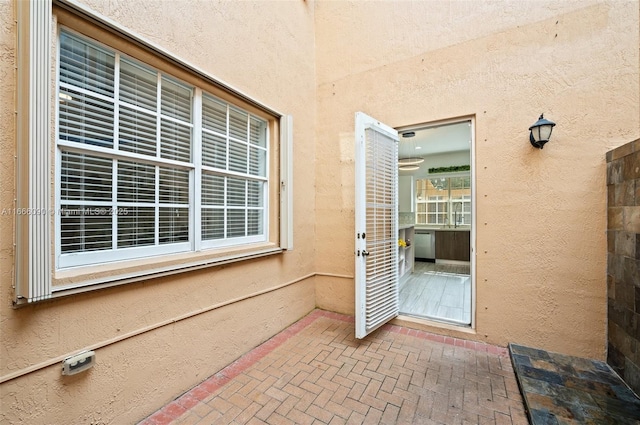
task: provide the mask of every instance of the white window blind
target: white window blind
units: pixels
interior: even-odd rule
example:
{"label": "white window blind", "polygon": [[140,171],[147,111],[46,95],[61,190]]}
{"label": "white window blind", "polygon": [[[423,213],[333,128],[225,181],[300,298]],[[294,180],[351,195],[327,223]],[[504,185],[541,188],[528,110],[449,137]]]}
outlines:
{"label": "white window blind", "polygon": [[267,181],[267,152],[266,123],[243,111],[222,102],[208,95],[204,95],[202,105],[202,168],[201,215],[202,219],[201,234],[204,246],[215,246],[216,242],[224,239],[243,238],[257,242],[265,232]]}
{"label": "white window blind", "polygon": [[[56,221],[57,267],[64,268],[185,251],[266,241],[268,213],[268,143],[267,124],[263,119],[108,48],[67,31],[61,31],[58,88],[59,97],[57,138],[59,183],[56,200],[59,211]],[[193,150],[201,146],[198,156]]]}

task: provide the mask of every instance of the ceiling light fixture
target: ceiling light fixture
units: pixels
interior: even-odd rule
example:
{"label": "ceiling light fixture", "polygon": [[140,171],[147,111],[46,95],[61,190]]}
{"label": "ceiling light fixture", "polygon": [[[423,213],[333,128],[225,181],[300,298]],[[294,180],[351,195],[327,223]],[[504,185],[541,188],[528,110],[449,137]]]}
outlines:
{"label": "ceiling light fixture", "polygon": [[400,171],[414,171],[419,169],[420,167],[417,165],[403,165],[399,166],[399,168]]}
{"label": "ceiling light fixture", "polygon": [[398,160],[398,165],[401,166],[416,165],[420,164],[424,162],[424,158],[420,157],[410,157],[406,158],[402,158]]}
{"label": "ceiling light fixture", "polygon": [[[400,158],[398,161],[398,166],[400,170],[406,171],[410,171],[419,169],[418,164],[424,163],[424,158],[415,156],[409,156],[411,157]],[[406,131],[401,133],[403,138],[412,138],[417,134],[413,131]],[[414,151],[419,148],[416,145],[415,140],[413,140],[409,143],[411,143]],[[416,166],[409,169],[407,166]]]}
{"label": "ceiling light fixture", "polygon": [[529,127],[530,133],[530,142],[533,146],[537,148],[542,149],[544,145],[549,141],[553,127],[557,124],[544,118],[542,113],[537,122]]}

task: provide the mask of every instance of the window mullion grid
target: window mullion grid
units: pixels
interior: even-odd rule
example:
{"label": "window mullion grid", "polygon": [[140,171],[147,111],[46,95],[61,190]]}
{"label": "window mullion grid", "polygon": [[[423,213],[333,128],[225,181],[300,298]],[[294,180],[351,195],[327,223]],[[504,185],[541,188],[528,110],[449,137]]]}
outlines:
{"label": "window mullion grid", "polygon": [[[264,175],[266,178],[263,184],[263,191],[262,216],[263,226],[262,231],[267,238],[269,237],[269,233],[268,216],[267,211],[269,211],[269,197],[270,169],[270,150],[267,148],[270,146],[269,133],[266,124],[264,128],[265,150],[265,173]],[[284,164],[280,164],[281,170],[285,169],[284,168]]]}
{"label": "window mullion grid", "polygon": [[195,88],[193,104],[194,111],[193,115],[192,154],[194,169],[190,174],[192,184],[190,186],[190,199],[192,199],[193,210],[190,215],[190,238],[193,242],[191,248],[198,252],[201,248],[202,236],[201,226],[202,214],[201,206],[202,190],[202,129],[203,125],[202,120],[202,89]]}
{"label": "window mullion grid", "polygon": [[[162,73],[156,69],[156,110],[152,112],[137,104],[130,104],[122,91],[127,83],[123,59],[120,53],[113,51],[113,95],[106,96],[79,86],[61,82],[58,76],[58,91],[61,86],[83,94],[89,99],[98,99],[103,103],[112,104],[113,129],[106,129],[106,138],[112,137],[112,144],[109,150],[102,145],[81,144],[74,140],[64,141],[60,140],[57,151],[56,182],[56,203],[60,209],[63,205],[76,205],[80,208],[92,208],[96,207],[109,208],[110,218],[102,217],[103,223],[110,222],[112,227],[110,232],[103,234],[104,250],[118,251],[118,234],[124,230],[120,227],[123,218],[118,215],[120,208],[130,206],[136,208],[153,207],[153,243],[157,248],[163,238],[161,231],[161,206],[166,207],[170,217],[172,209],[190,208],[188,228],[189,239],[192,250],[201,250],[203,245],[210,246],[209,242],[205,243],[201,230],[203,219],[203,204],[202,200],[203,182],[203,173],[207,171],[216,173],[224,177],[222,184],[222,221],[223,227],[222,242],[243,235],[234,233],[242,223],[234,222],[240,210],[244,210],[244,237],[250,237],[250,223],[257,224],[251,221],[250,214],[259,211],[263,218],[263,227],[260,233],[268,232],[268,209],[269,157],[270,153],[268,139],[265,147],[260,141],[252,150],[251,139],[252,120],[249,112],[246,117],[246,162],[244,172],[230,171],[232,155],[230,147],[235,146],[237,154],[239,139],[231,139],[231,124],[232,106],[226,101],[223,115],[217,117],[225,119],[223,140],[226,146],[224,166],[216,169],[203,165],[203,98],[204,92],[200,88],[192,87],[192,119],[189,124],[171,116],[163,116],[162,103],[163,84]],[[59,187],[61,155],[66,150],[80,154],[111,159],[112,180],[110,184],[111,196],[94,199],[89,193],[77,199],[63,199]],[[136,131],[150,133],[153,127],[140,123],[130,123],[124,119],[125,107],[131,110],[155,115],[155,120],[149,115],[151,126],[155,125],[155,151],[149,150],[149,156],[136,150],[129,151],[120,149],[120,142],[124,140],[121,125],[130,126]],[[179,160],[162,157],[162,127],[167,121],[191,126],[191,164],[186,164]],[[171,169],[190,169],[187,182],[184,173],[180,181],[185,188],[187,183],[189,200],[185,203],[166,202],[160,179],[164,167]],[[154,178],[154,182],[147,187],[152,190],[153,198],[145,200],[139,199],[128,199],[129,180],[136,181],[143,178],[138,171],[129,171],[129,162],[135,163],[137,167],[150,166],[146,179]],[[94,222],[87,222],[91,217],[81,215],[77,221],[80,233],[78,243],[80,251],[91,251],[92,237],[86,226],[95,226]],[[229,178],[244,179],[244,206],[235,205],[238,187],[231,184]],[[248,192],[254,189],[255,181],[262,181],[262,205],[251,203],[257,200]],[[59,216],[56,220],[56,252],[62,252],[61,220]],[[76,164],[80,174],[87,175],[96,166],[88,160]],[[252,153],[258,155],[252,159],[258,162],[259,170],[266,170],[266,175],[251,175]],[[81,264],[75,261],[69,256],[61,267],[66,267]],[[144,228],[134,227],[131,231],[134,238],[142,235]],[[264,128],[264,138],[269,139],[268,129]],[[170,176],[166,181],[166,185],[172,185]],[[126,180],[118,180],[118,173],[125,173],[120,177]],[[153,93],[147,92],[149,101]],[[181,219],[183,226],[187,219]],[[238,210],[235,215],[229,213]],[[234,167],[241,164],[234,162]],[[71,118],[72,124],[77,120]],[[235,226],[233,230],[228,227]]]}
{"label": "window mullion grid", "polygon": [[161,130],[162,114],[161,105],[162,77],[160,72],[157,72],[156,100],[156,157],[159,158],[161,157]]}
{"label": "window mullion grid", "polygon": [[[245,197],[244,202],[244,234],[246,238],[249,234],[249,180],[245,178],[245,188],[244,193]],[[250,126],[251,118],[251,114],[247,114],[246,131],[246,156],[247,160],[245,166],[245,171],[248,176],[250,173],[250,164],[251,160],[250,153],[250,141],[251,131]]]}
{"label": "window mullion grid", "polygon": [[[62,249],[62,237],[61,226],[62,222],[61,217],[61,185],[62,178],[61,176],[62,172],[61,168],[62,160],[62,150],[59,148],[55,150],[55,189],[54,214],[55,236],[55,268],[59,269],[59,257],[58,253],[60,253]],[[58,112],[56,109],[56,125],[59,126]]]}
{"label": "window mullion grid", "polygon": [[[228,183],[228,173],[224,178],[224,188],[223,211],[224,235],[223,239],[225,240],[228,239],[229,235],[228,213],[229,209],[228,200],[229,200]],[[229,104],[226,104],[226,128],[225,132],[226,154],[226,161],[225,168],[227,172],[230,170],[230,108]]]}
{"label": "window mullion grid", "polygon": [[[249,209],[249,198],[248,200],[249,195],[248,190],[249,192],[249,180],[245,178],[244,184],[245,188],[244,189],[244,197],[245,195],[244,202],[244,237],[248,236],[248,231]],[[248,162],[247,165],[248,167]]]}
{"label": "window mullion grid", "polygon": [[[61,228],[62,222],[61,216],[62,196],[61,192],[62,178],[62,149],[57,145],[59,140],[59,129],[61,124],[60,119],[60,108],[58,103],[56,103],[55,114],[55,126],[56,130],[55,141],[57,149],[55,149],[55,163],[54,210],[54,220],[55,256],[54,254],[56,271],[60,267],[59,260],[59,254],[62,250],[62,232]],[[56,89],[55,96],[56,102],[59,102],[60,91],[62,83],[60,78],[56,75]],[[56,68],[58,71],[61,67],[60,62],[60,56],[58,52],[56,59]],[[59,32],[56,41],[57,45],[61,44],[61,38]]]}
{"label": "window mullion grid", "polygon": [[226,117],[225,121],[226,125],[225,134],[225,139],[226,147],[225,149],[226,153],[226,159],[225,168],[228,172],[230,169],[230,109],[229,104],[226,104]]}
{"label": "window mullion grid", "polygon": [[453,213],[452,215],[453,207],[453,203],[451,193],[451,179],[447,177],[447,188],[448,186],[447,195],[446,206],[447,208],[446,215],[449,226],[453,221]]}
{"label": "window mullion grid", "polygon": [[86,96],[105,101],[109,102],[113,102],[113,98],[100,93],[88,90],[79,86],[74,85],[66,82],[59,82],[59,88],[63,88],[77,92]]}
{"label": "window mullion grid", "polygon": [[223,240],[228,239],[228,213],[227,215],[228,209],[228,176],[225,175],[223,178],[223,204],[222,208],[223,214]]}
{"label": "window mullion grid", "polygon": [[110,214],[111,212],[112,232],[112,249],[117,249],[118,229],[118,213],[117,215],[118,208],[117,204],[118,178],[118,160],[113,158],[112,167],[113,170],[112,175],[112,204]]}
{"label": "window mullion grid", "polygon": [[[161,158],[161,131],[162,113],[161,106],[162,84],[162,76],[160,72],[157,72],[156,97],[156,158]],[[154,187],[155,191],[154,204],[154,245],[159,247],[160,241],[160,209],[159,205],[160,199],[160,168],[157,164],[155,167],[155,178]]]}
{"label": "window mullion grid", "polygon": [[159,201],[160,192],[159,188],[160,174],[160,168],[157,164],[154,168],[155,170],[155,178],[154,187],[155,191],[154,202],[154,245],[158,247],[160,239],[159,228]]}
{"label": "window mullion grid", "polygon": [[[113,148],[116,152],[119,148],[119,131],[120,127],[119,122],[119,106],[120,78],[120,54],[116,52],[114,60],[114,97],[113,101],[114,115],[114,126],[113,130],[114,134],[113,141]],[[112,249],[117,249],[118,237],[118,216],[115,212],[119,210],[117,205],[118,197],[118,160],[114,158],[112,161],[112,206],[111,212],[112,234]]]}

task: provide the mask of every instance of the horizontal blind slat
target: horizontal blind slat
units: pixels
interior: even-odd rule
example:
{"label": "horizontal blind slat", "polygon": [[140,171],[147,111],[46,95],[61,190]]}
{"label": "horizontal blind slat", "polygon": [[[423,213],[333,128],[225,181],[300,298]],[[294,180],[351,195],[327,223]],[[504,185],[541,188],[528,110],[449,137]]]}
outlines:
{"label": "horizontal blind slat", "polygon": [[122,150],[150,156],[156,156],[156,117],[152,114],[131,108],[121,106],[119,117],[119,149]]}
{"label": "horizontal blind slat", "polygon": [[83,40],[63,32],[60,38],[60,81],[72,84],[76,86],[112,97],[114,92],[113,89],[115,59],[114,55],[87,43]]}
{"label": "horizontal blind slat", "polygon": [[152,111],[156,111],[157,104],[156,100],[157,92],[157,73],[123,58],[120,64],[120,100],[148,109]]}

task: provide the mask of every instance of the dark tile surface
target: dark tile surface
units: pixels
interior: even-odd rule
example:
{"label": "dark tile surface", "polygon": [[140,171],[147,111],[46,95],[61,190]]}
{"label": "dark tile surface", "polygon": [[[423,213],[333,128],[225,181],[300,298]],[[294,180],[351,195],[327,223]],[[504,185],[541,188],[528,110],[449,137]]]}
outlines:
{"label": "dark tile surface", "polygon": [[522,393],[531,425],[565,425],[581,424],[592,425],[613,425],[640,424],[640,400],[612,369],[605,362],[560,354],[514,344],[510,344],[509,349],[517,380]]}

